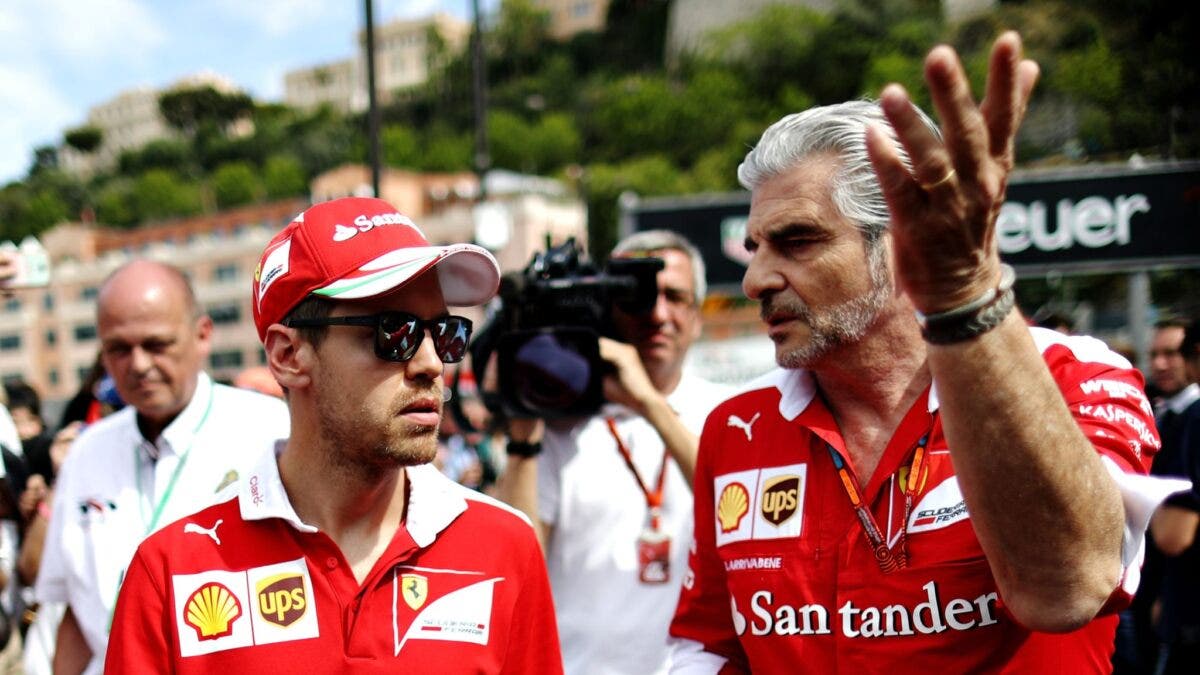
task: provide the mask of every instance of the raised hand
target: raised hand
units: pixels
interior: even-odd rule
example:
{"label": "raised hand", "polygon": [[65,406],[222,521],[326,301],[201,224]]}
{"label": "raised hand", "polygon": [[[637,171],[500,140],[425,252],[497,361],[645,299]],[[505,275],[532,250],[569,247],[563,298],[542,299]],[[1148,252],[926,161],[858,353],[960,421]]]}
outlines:
{"label": "raised hand", "polygon": [[911,169],[904,165],[890,137],[880,127],[868,130],[868,148],[892,215],[892,230],[898,279],[918,310],[929,315],[963,305],[996,287],[1001,272],[994,225],[1004,199],[1008,176],[1014,165],[1014,139],[1038,75],[1038,65],[1021,57],[1021,40],[1014,31],[997,38],[990,58],[986,97],[978,106],[972,97],[968,79],[954,50],[945,45],[932,49],[925,61],[925,77],[941,122],[941,140],[920,119],[903,87],[892,83],[881,92],[881,105],[911,160]]}

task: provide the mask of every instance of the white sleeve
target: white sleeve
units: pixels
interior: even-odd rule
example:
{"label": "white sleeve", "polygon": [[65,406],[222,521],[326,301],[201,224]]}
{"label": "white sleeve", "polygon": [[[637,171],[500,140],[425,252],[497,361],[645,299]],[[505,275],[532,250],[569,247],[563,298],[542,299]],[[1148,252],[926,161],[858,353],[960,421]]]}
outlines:
{"label": "white sleeve", "polygon": [[[14,423],[8,410],[5,406],[0,405],[0,443],[11,452],[18,456],[23,456],[23,447]],[[0,461],[0,476],[6,475],[4,466]]]}
{"label": "white sleeve", "polygon": [[67,603],[69,599],[69,590],[67,584],[68,573],[64,548],[65,528],[78,526],[77,510],[72,508],[72,457],[77,449],[73,447],[57,476],[49,524],[44,543],[43,551],[35,586],[35,596],[40,603],[55,602]]}
{"label": "white sleeve", "polygon": [[728,663],[725,658],[704,650],[703,645],[699,642],[691,639],[671,637],[668,641],[671,665],[670,670],[670,675],[716,675]]}
{"label": "white sleeve", "polygon": [[1111,458],[1101,455],[1103,463],[1116,484],[1121,495],[1124,508],[1125,518],[1121,557],[1123,572],[1121,584],[1122,590],[1132,595],[1140,582],[1140,571],[1145,549],[1145,535],[1154,512],[1163,501],[1173,494],[1190,490],[1192,486],[1191,482],[1185,479],[1144,475],[1123,471]]}
{"label": "white sleeve", "polygon": [[561,485],[561,475],[563,459],[571,449],[568,445],[574,442],[574,434],[546,428],[542,441],[543,449],[537,458],[537,499],[539,520],[551,527],[557,523],[560,505]]}

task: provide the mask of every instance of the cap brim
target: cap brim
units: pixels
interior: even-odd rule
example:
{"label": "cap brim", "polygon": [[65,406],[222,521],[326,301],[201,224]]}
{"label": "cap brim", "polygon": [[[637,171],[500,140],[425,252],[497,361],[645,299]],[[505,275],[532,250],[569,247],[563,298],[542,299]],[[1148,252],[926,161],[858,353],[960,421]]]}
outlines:
{"label": "cap brim", "polygon": [[316,294],[336,299],[363,299],[377,296],[399,288],[409,281],[436,266],[443,297],[448,306],[470,306],[484,304],[494,296],[499,286],[500,272],[497,262],[487,250],[473,244],[455,244],[446,246],[413,247],[394,250],[369,262],[330,284],[312,291]]}

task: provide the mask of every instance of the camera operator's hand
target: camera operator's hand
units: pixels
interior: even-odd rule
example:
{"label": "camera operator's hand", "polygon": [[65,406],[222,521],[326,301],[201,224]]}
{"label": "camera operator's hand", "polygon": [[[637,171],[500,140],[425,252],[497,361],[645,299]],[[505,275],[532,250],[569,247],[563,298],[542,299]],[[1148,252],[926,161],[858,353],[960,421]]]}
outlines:
{"label": "camera operator's hand", "polygon": [[663,399],[662,395],[654,386],[647,373],[636,348],[632,345],[603,337],[598,340],[600,357],[613,366],[615,370],[613,374],[605,376],[603,382],[603,391],[605,400],[626,406],[643,416],[647,415],[647,409],[654,401]]}
{"label": "camera operator's hand", "polygon": [[635,346],[606,338],[599,338],[599,356],[615,367],[615,373],[605,376],[603,383],[603,391],[606,400],[626,406],[648,420],[662,439],[667,450],[679,466],[687,483],[691,485],[698,448],[698,436],[687,429],[667,400],[666,396],[655,387]]}
{"label": "camera operator's hand", "polygon": [[542,437],[544,430],[544,423],[542,419],[538,418],[522,418],[512,417],[507,420],[507,436],[510,441],[525,443],[539,443]]}

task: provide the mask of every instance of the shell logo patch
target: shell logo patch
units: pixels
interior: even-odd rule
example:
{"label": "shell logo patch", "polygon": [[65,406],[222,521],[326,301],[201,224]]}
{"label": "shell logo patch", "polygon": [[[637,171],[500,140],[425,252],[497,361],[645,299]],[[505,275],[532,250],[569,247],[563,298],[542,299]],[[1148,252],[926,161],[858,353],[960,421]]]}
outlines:
{"label": "shell logo patch", "polygon": [[171,577],[180,655],[185,658],[238,648],[319,637],[318,615],[311,578],[304,558],[238,571],[213,570]]}
{"label": "shell logo patch", "polygon": [[198,640],[215,640],[232,634],[234,622],[242,616],[242,607],[237,597],[225,586],[219,583],[211,582],[202,586],[191,594],[184,608],[184,622],[195,630]]}
{"label": "shell logo patch", "polygon": [[428,581],[425,576],[417,574],[402,574],[400,580],[403,598],[408,606],[414,610],[420,609],[425,603],[428,597]]}
{"label": "shell logo patch", "polygon": [[728,533],[737,529],[742,519],[749,511],[749,495],[746,487],[737,482],[732,482],[723,489],[718,499],[717,510],[717,517],[722,533]]}
{"label": "shell logo patch", "polygon": [[303,575],[293,573],[283,573],[264,578],[256,584],[258,607],[262,618],[281,627],[289,627],[303,616],[308,605]]}
{"label": "shell logo patch", "polygon": [[802,463],[735,472],[716,476],[713,480],[716,518],[716,543],[718,547],[740,541],[780,539],[800,536],[802,526],[807,465]]}

